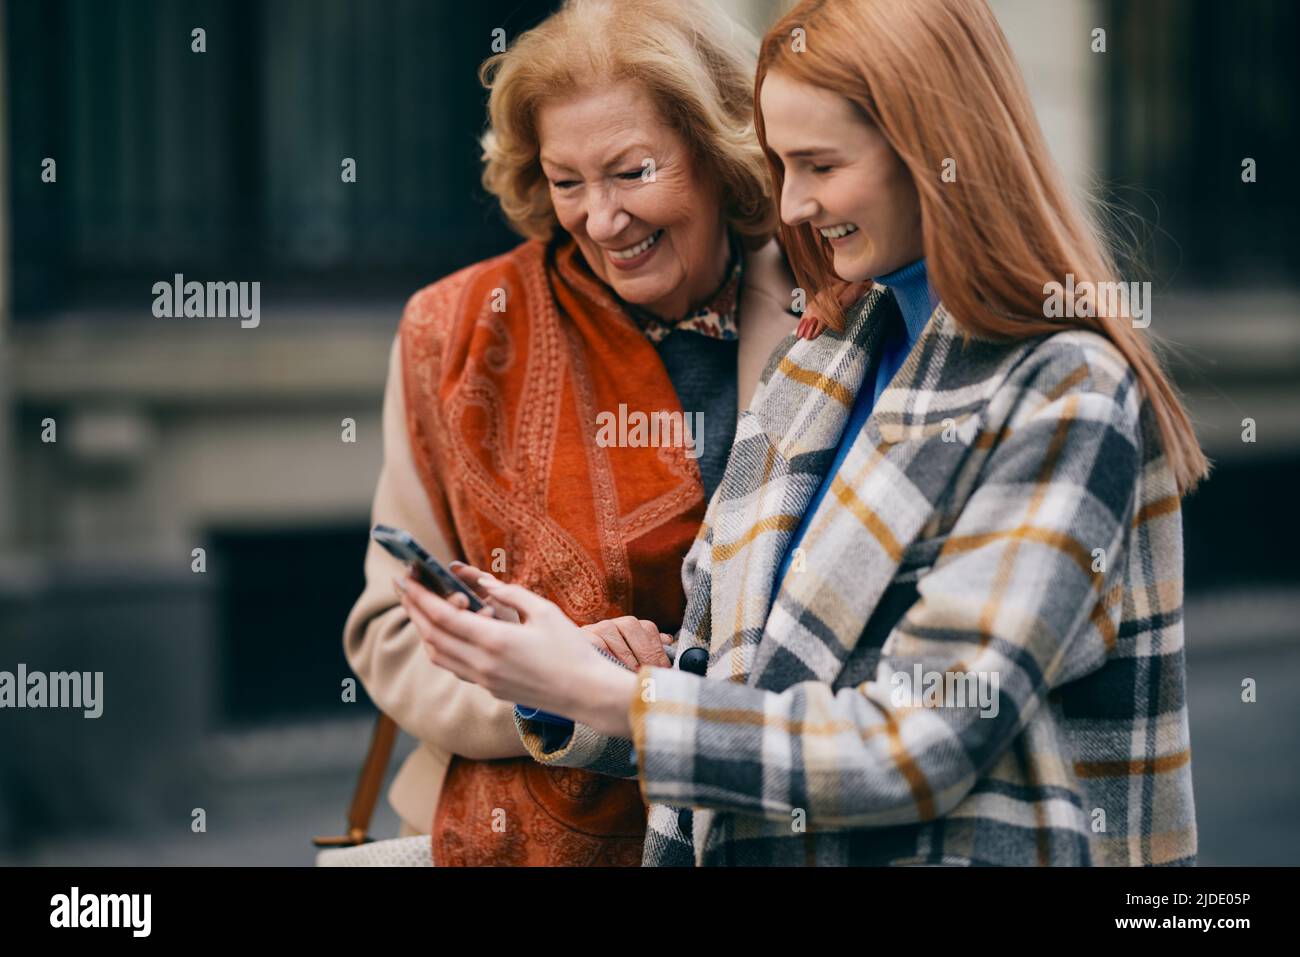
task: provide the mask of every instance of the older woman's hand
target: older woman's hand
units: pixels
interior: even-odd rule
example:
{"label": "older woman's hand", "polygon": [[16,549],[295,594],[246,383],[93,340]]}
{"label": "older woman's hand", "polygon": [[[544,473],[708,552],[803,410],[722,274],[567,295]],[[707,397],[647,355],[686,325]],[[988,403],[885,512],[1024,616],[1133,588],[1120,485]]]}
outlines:
{"label": "older woman's hand", "polygon": [[[800,338],[811,340],[816,339],[829,325],[818,315],[815,306],[810,304],[797,326],[796,335]],[[846,308],[858,300],[871,286],[871,282],[845,282],[840,284],[836,296],[841,307]]]}
{"label": "older woman's hand", "polygon": [[660,632],[655,623],[632,616],[624,616],[582,626],[582,630],[588,633],[595,647],[605,650],[633,670],[642,665],[672,667],[665,649],[665,645],[673,643],[674,636]]}
{"label": "older woman's hand", "polygon": [[637,674],[619,667],[595,652],[590,635],[570,620],[555,604],[517,585],[507,585],[482,572],[476,583],[492,601],[518,613],[519,623],[497,620],[488,607],[478,614],[469,611],[464,596],[453,595],[450,601],[437,596],[414,579],[394,580],[400,598],[436,663],[463,679],[483,686],[497,698],[572,717],[606,734],[627,737],[631,732],[628,710],[637,689]]}

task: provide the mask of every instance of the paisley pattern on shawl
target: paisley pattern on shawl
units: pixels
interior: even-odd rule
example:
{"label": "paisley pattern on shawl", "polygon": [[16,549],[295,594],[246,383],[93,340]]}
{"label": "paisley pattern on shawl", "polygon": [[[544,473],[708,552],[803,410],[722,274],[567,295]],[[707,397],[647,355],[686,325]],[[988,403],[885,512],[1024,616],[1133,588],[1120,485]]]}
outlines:
{"label": "paisley pattern on shawl", "polygon": [[[629,613],[653,621],[668,633],[678,628],[684,605],[679,569],[704,516],[705,501],[698,465],[683,446],[604,447],[597,442],[599,413],[682,414],[681,404],[652,342],[588,268],[572,239],[564,235],[549,243],[532,240],[501,256],[465,268],[413,295],[400,326],[407,422],[416,467],[438,523],[468,562],[550,598],[580,625]],[[538,765],[530,758],[475,762],[456,755],[448,772],[433,825],[433,858],[437,865],[532,864],[639,864],[646,812],[635,782]]]}

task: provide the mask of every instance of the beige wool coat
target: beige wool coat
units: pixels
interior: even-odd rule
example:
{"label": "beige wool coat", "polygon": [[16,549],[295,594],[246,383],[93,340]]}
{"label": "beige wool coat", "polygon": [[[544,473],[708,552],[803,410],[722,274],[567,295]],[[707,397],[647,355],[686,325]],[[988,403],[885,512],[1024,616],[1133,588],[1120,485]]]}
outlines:
{"label": "beige wool coat", "polygon": [[[402,564],[371,540],[365,556],[365,587],[346,620],[343,639],[346,658],[374,702],[420,744],[406,759],[388,791],[388,801],[403,822],[402,834],[429,833],[451,754],[482,761],[527,756],[513,718],[513,706],[429,662],[415,628],[396,599],[391,581],[406,572]],[[371,521],[407,530],[435,557],[445,563],[461,557],[458,543],[447,540],[438,527],[416,471],[406,426],[400,337],[394,337],[383,403],[383,462],[372,505]],[[775,346],[793,331],[798,319],[790,310],[795,282],[776,240],[756,251],[747,251],[737,320],[739,329],[737,381],[739,410],[747,407],[766,363]]]}

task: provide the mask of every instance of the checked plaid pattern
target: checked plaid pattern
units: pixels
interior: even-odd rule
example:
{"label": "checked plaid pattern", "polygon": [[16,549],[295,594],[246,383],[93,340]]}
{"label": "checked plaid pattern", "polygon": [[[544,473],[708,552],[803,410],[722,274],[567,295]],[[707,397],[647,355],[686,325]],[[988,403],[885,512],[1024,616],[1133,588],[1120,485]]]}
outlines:
{"label": "checked plaid pattern", "polygon": [[[1102,336],[1074,329],[1010,344],[965,335],[941,304],[866,423],[818,510],[773,603],[770,584],[787,542],[833,457],[854,396],[866,380],[892,294],[877,287],[850,309],[844,334],[783,342],[741,422],[728,466],[683,569],[689,600],[676,651],[701,646],[709,651],[707,678],[664,668],[642,668],[643,695],[632,706],[633,741],[605,737],[580,723],[567,746],[548,755],[528,721],[518,726],[536,760],[638,778],[650,810],[645,865],[871,864],[1124,865],[1195,864],[1196,840],[1183,650],[1181,506],[1152,415],[1125,360]],[[996,710],[947,700],[934,707],[896,699],[897,675],[970,673],[996,682]]]}

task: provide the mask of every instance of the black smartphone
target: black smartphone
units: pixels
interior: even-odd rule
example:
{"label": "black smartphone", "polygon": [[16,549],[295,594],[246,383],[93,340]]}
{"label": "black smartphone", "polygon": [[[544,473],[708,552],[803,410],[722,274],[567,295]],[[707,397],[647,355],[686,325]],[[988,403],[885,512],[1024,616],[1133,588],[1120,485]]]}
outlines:
{"label": "black smartphone", "polygon": [[434,558],[406,531],[378,523],[371,531],[372,538],[399,560],[414,568],[423,585],[444,598],[448,598],[457,591],[467,597],[470,611],[478,612],[485,605],[466,585]]}

